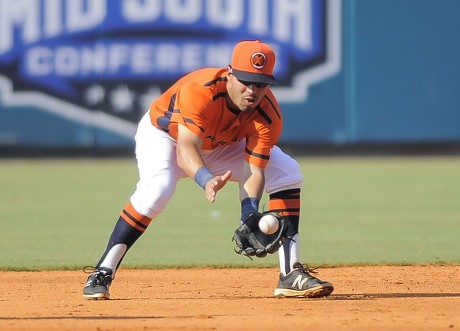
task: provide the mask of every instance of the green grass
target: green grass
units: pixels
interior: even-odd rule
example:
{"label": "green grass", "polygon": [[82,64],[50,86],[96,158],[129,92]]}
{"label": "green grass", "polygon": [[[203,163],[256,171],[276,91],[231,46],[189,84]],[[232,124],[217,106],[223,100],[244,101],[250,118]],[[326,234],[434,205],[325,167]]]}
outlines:
{"label": "green grass", "polygon": [[[313,265],[335,265],[460,263],[460,157],[396,158],[311,158],[299,158],[305,180],[303,190],[300,252],[303,261]],[[93,159],[0,160],[0,269],[73,269],[95,264],[102,253],[120,211],[128,200],[136,184],[137,172],[135,161],[131,159],[107,160]],[[236,183],[231,183],[220,193],[214,205],[207,202],[201,189],[187,178],[180,182],[175,196],[164,212],[153,223],[124,259],[123,267],[214,266],[277,266],[277,255],[252,261],[234,253],[231,238],[240,214]]]}

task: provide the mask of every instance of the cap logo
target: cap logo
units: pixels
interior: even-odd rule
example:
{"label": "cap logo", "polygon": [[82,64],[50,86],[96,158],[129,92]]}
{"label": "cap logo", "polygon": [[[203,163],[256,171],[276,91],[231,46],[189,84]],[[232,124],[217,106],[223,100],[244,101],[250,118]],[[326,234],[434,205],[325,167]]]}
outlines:
{"label": "cap logo", "polygon": [[258,69],[262,69],[266,66],[267,60],[266,56],[264,53],[258,52],[251,55],[251,64],[254,68]]}

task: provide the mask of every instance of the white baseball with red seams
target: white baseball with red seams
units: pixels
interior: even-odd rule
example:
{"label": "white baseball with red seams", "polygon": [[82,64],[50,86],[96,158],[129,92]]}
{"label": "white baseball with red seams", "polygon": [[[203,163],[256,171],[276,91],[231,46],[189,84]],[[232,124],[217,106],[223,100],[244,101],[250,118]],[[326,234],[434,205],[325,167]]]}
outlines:
{"label": "white baseball with red seams", "polygon": [[271,234],[275,233],[278,229],[279,228],[279,224],[278,220],[275,216],[268,214],[263,216],[262,216],[258,224],[261,231],[266,234]]}

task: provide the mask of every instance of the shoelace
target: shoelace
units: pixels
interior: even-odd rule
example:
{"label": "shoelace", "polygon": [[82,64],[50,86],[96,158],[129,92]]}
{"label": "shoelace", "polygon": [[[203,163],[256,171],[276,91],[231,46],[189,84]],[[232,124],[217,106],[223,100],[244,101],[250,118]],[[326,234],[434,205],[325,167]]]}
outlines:
{"label": "shoelace", "polygon": [[101,268],[90,266],[86,266],[83,268],[83,272],[87,274],[94,274],[95,276],[95,285],[104,285],[104,287],[107,283],[106,278],[105,280],[106,273]]}
{"label": "shoelace", "polygon": [[316,271],[323,266],[320,266],[312,268],[310,267],[306,264],[300,264],[300,266],[299,270],[304,273],[311,274],[317,274],[320,272]]}
{"label": "shoelace", "polygon": [[92,266],[87,266],[83,267],[82,271],[86,274],[88,274],[92,273],[97,270],[100,270],[96,267]]}

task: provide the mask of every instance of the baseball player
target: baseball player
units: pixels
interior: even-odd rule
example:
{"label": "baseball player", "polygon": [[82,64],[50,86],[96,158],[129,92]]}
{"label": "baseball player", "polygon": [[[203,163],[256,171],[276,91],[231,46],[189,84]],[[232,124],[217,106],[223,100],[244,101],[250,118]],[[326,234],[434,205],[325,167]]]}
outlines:
{"label": "baseball player", "polygon": [[180,79],[152,103],[148,111],[141,120],[135,137],[136,145],[135,149],[139,174],[139,180],[134,192],[118,218],[105,251],[84,286],[83,295],[85,299],[110,299],[109,288],[126,253],[145,231],[153,219],[162,212],[174,193],[179,179],[190,177],[203,189],[209,202],[214,202],[218,192],[230,181],[238,181],[242,223],[259,210],[259,202],[265,189],[269,197],[269,210],[277,212],[289,221],[289,234],[278,251],[280,271],[278,285],[274,292],[274,297],[323,297],[333,293],[333,285],[312,276],[308,268],[300,263],[298,251],[301,185],[303,179],[297,162],[281,150],[276,144],[282,131],[283,116],[277,101],[269,86],[276,83],[273,73],[276,55],[270,46],[258,40],[238,42],[234,48],[230,66],[226,68],[206,68],[195,71]]}

